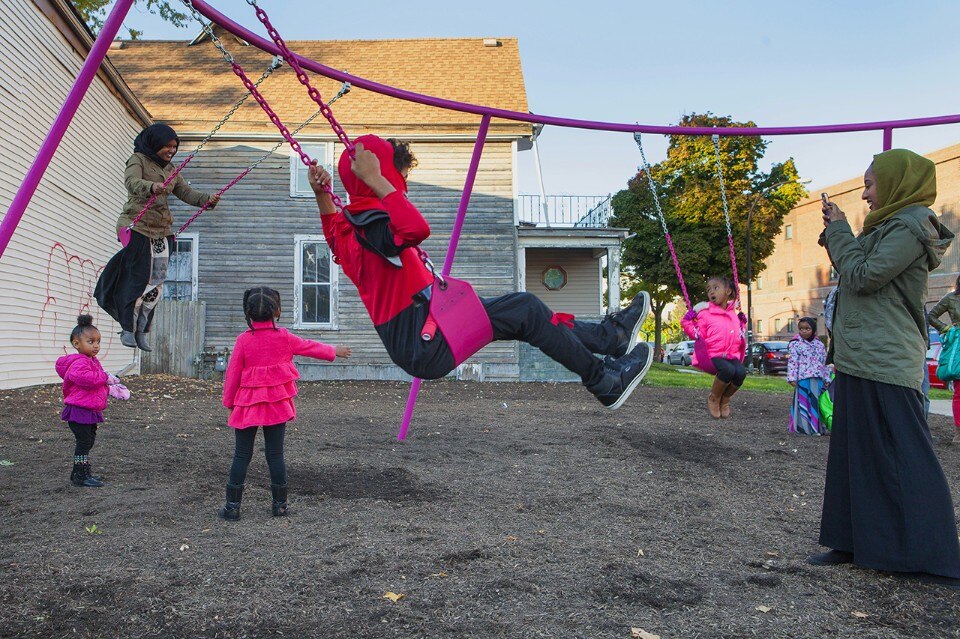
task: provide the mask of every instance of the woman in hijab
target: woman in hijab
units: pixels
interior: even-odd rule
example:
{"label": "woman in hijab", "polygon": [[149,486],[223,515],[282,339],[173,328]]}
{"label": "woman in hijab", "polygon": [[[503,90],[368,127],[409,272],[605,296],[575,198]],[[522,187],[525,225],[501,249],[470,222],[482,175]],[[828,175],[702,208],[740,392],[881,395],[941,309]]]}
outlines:
{"label": "woman in hijab", "polygon": [[924,306],[929,272],[937,267],[954,236],[929,208],[937,197],[935,163],[907,150],[898,149],[877,154],[864,176],[863,198],[871,209],[858,236],[854,235],[844,213],[832,202],[823,203],[824,242],[841,282],[834,312],[831,354],[836,370],[835,402],[819,542],[832,550],[807,558],[814,565],[852,564],[877,570],[917,574],[922,580],[960,586],[960,549],[950,489],[933,448],[920,393],[927,340]]}
{"label": "woman in hijab", "polygon": [[[134,142],[134,153],[126,162],[125,177],[128,199],[117,223],[117,233],[133,224],[129,244],[118,252],[107,264],[96,286],[95,295],[99,305],[122,326],[121,341],[123,345],[147,351],[151,350],[144,334],[149,332],[154,312],[160,297],[167,270],[173,239],[172,231],[173,217],[168,205],[169,192],[191,206],[200,207],[211,201],[216,205],[220,197],[192,189],[180,173],[164,188],[164,183],[175,169],[171,161],[178,151],[179,139],[172,128],[163,124],[154,124],[141,131]],[[140,219],[135,220],[153,195],[153,201]]]}

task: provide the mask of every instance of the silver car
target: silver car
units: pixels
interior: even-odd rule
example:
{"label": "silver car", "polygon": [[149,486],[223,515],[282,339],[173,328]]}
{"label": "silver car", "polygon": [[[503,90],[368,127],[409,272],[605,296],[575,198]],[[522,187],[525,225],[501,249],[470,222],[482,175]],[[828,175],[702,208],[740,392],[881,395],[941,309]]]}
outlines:
{"label": "silver car", "polygon": [[674,349],[667,353],[666,359],[668,364],[688,366],[691,365],[692,357],[694,350],[695,341],[683,341],[676,345]]}

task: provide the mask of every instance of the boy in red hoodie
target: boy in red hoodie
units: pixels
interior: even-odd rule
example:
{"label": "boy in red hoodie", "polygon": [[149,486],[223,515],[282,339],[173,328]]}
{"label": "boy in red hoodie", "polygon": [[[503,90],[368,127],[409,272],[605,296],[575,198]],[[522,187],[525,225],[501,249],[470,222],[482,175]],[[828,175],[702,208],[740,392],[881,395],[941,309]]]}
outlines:
{"label": "boy in red hoodie", "polygon": [[[330,183],[330,174],[316,164],[309,169],[309,179],[318,201],[324,234],[337,263],[355,286],[391,359],[408,374],[425,379],[442,378],[456,367],[446,338],[439,331],[435,338],[425,342],[420,336],[430,310],[430,291],[434,276],[421,259],[417,248],[430,234],[429,224],[407,197],[406,174],[417,162],[406,143],[365,134],[356,140],[355,159],[344,151],[339,160],[338,171],[351,203],[339,214],[324,187]],[[652,349],[645,343],[637,343],[641,324],[649,309],[649,294],[640,293],[627,308],[598,323],[581,322],[553,312],[533,294],[521,292],[481,300],[493,328],[493,340],[519,340],[529,343],[580,376],[583,383],[604,405],[612,409],[619,408],[647,372],[652,361]],[[594,354],[609,356],[603,361]]]}

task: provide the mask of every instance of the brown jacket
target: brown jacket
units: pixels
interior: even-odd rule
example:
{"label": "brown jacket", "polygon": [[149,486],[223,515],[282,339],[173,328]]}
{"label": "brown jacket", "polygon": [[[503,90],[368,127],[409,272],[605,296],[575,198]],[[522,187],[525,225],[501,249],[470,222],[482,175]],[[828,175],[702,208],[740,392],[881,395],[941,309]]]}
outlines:
{"label": "brown jacket", "polygon": [[[151,196],[153,183],[163,183],[175,169],[175,163],[170,163],[164,168],[141,153],[134,153],[127,161],[125,172],[125,183],[128,193],[128,199],[117,222],[117,231],[131,224]],[[168,194],[162,194],[157,197],[143,216],[135,225],[134,230],[152,239],[158,239],[172,234],[173,216],[168,205]],[[180,173],[171,183],[172,192],[177,198],[194,207],[201,207],[209,201],[211,195],[191,188]]]}

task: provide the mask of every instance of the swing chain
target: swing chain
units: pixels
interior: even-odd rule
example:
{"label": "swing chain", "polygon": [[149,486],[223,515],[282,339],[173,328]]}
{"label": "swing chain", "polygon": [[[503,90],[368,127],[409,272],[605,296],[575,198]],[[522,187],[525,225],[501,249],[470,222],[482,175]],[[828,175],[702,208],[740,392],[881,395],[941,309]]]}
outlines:
{"label": "swing chain", "polygon": [[684,299],[689,309],[693,308],[680,267],[679,262],[672,239],[666,224],[665,216],[662,209],[656,186],[651,174],[650,166],[647,160],[642,144],[641,132],[635,132],[634,138],[640,152],[643,166],[641,167],[647,178],[653,199],[655,207],[671,256]]}
{"label": "swing chain", "polygon": [[307,88],[309,97],[319,106],[322,113],[329,123],[335,134],[353,158],[354,155],[354,146],[333,113],[328,104],[324,103],[318,90],[311,85],[310,81],[293,52],[289,49],[284,40],[270,21],[269,17],[263,9],[257,5],[256,0],[247,0],[248,4],[255,8],[256,15],[265,28],[287,63],[295,72],[300,83]]}
{"label": "swing chain", "polygon": [[210,37],[213,44],[220,52],[224,60],[230,64],[234,64],[234,56],[227,51],[220,38],[217,36],[212,27],[212,23],[206,23],[203,19],[201,15],[192,4],[192,0],[182,0],[185,6],[189,9],[193,16],[202,26],[203,31]]}
{"label": "swing chain", "polygon": [[738,271],[736,261],[728,204],[722,167],[722,163],[719,146],[719,135],[713,134],[712,139],[715,155],[723,208],[724,218],[728,239],[731,261],[733,279],[735,284],[734,291],[736,303],[736,307],[740,309],[740,297]]}

